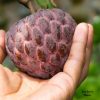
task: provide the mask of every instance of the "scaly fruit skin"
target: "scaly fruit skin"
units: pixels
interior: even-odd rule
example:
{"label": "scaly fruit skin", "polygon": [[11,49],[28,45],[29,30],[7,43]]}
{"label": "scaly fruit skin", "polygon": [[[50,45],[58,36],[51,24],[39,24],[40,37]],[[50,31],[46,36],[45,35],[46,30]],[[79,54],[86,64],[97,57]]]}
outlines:
{"label": "scaly fruit skin", "polygon": [[6,47],[8,54],[17,67],[22,71],[34,77],[36,77],[46,79],[51,77],[57,73],[64,70],[63,69],[64,64],[68,57],[70,51],[71,43],[72,45],[72,40],[76,25],[76,23],[72,17],[67,13],[59,9],[55,8],[51,9],[41,10],[36,13],[33,16],[33,14],[19,21],[13,25],[7,33],[6,40]]}

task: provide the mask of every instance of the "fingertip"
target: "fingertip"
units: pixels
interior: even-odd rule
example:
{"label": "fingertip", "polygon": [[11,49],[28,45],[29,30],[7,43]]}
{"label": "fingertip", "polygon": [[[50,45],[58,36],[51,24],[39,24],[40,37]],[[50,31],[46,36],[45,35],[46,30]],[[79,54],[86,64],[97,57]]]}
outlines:
{"label": "fingertip", "polygon": [[89,28],[93,31],[93,25],[89,23],[88,24]]}
{"label": "fingertip", "polygon": [[5,31],[1,29],[0,30],[0,35],[5,34]]}
{"label": "fingertip", "polygon": [[77,26],[80,26],[87,27],[88,24],[84,22],[79,23]]}
{"label": "fingertip", "polygon": [[94,33],[93,35],[94,31],[92,24],[88,24],[89,30],[88,39],[88,43],[87,48],[90,48],[90,50],[93,46],[93,37]]}
{"label": "fingertip", "polygon": [[0,30],[0,42],[5,36],[5,31],[4,30]]}
{"label": "fingertip", "polygon": [[82,41],[87,41],[88,35],[89,27],[87,23],[81,22],[83,23],[78,24],[75,31],[73,39],[73,42],[77,41],[84,42]]}
{"label": "fingertip", "polygon": [[93,30],[93,25],[92,24],[88,24],[89,29],[89,33],[92,34],[93,37],[94,28]]}
{"label": "fingertip", "polygon": [[88,24],[83,22],[79,24],[78,24],[76,28],[77,31],[81,30],[82,31],[87,32],[88,30]]}
{"label": "fingertip", "polygon": [[6,48],[4,47],[5,45],[5,31],[4,30],[0,30],[0,45],[2,48]]}

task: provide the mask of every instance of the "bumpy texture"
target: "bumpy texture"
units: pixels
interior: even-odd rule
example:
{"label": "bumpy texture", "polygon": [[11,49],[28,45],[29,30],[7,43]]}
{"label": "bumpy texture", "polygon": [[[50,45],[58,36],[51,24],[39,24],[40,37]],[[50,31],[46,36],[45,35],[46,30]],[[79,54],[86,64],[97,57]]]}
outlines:
{"label": "bumpy texture", "polygon": [[73,36],[75,30],[76,24],[76,23],[71,16],[67,13],[59,9],[53,8],[55,9],[51,9],[41,10],[39,11],[33,15],[31,15],[19,21],[13,25],[7,33],[6,42],[6,48],[9,55],[12,60],[15,64],[21,71],[25,72],[30,75],[35,77],[42,78],[49,78],[51,77],[57,73],[63,70],[63,68],[64,64],[67,59],[69,54]]}

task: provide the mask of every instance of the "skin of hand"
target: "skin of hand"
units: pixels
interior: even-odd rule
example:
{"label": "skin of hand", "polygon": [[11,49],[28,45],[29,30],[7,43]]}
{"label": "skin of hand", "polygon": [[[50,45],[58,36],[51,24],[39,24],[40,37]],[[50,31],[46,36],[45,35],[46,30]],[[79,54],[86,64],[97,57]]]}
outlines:
{"label": "skin of hand", "polygon": [[46,80],[41,79],[33,78],[21,72],[13,72],[11,71],[7,68],[2,65],[2,63],[6,56],[5,50],[5,32],[2,30],[0,30],[0,100],[72,100],[74,94],[76,90],[80,85],[86,77],[88,72],[88,68],[90,61],[93,43],[93,29],[92,25],[85,23],[80,23],[76,28],[73,39],[73,41],[70,53],[68,59],[65,64],[64,67],[63,72],[60,72],[54,76],[50,79]]}

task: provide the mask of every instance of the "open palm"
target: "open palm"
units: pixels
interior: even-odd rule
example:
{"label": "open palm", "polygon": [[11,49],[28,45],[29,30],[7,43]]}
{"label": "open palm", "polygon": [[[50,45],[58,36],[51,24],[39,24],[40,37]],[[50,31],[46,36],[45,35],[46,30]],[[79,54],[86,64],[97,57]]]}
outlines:
{"label": "open palm", "polygon": [[[63,72],[60,72],[54,76],[50,79],[46,80],[41,79],[33,78],[21,72],[13,72],[6,68],[1,64],[0,65],[0,100],[68,100],[72,99],[76,89],[85,78],[87,76],[89,63],[90,63],[90,58],[92,49],[93,33],[93,29],[91,25],[90,24],[82,23],[76,27],[76,28],[70,53],[69,57],[64,66]],[[0,63],[2,63],[5,57],[5,52],[4,54],[5,49],[4,40],[5,36],[5,32],[1,30],[0,33]]]}

